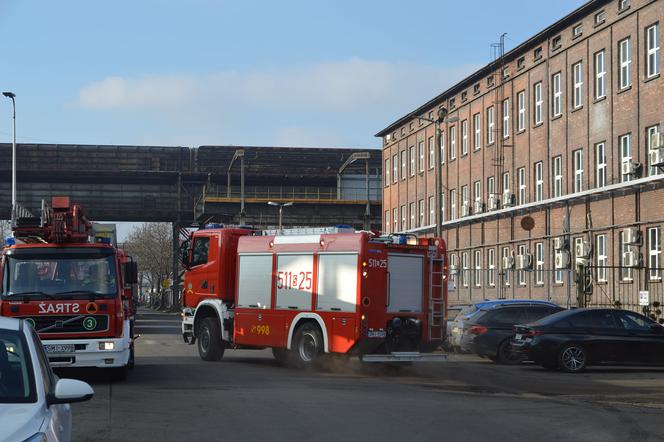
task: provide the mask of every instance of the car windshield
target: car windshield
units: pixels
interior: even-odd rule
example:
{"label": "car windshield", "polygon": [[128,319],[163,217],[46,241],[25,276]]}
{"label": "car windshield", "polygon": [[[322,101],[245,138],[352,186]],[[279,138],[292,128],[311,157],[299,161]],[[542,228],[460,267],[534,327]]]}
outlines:
{"label": "car windshield", "polygon": [[0,403],[28,403],[36,401],[36,397],[34,381],[27,344],[26,340],[20,332],[8,330],[0,330]]}
{"label": "car windshield", "polygon": [[15,296],[27,296],[44,299],[71,299],[76,297],[94,295],[100,297],[113,297],[116,292],[116,276],[114,257],[110,255],[90,254],[62,254],[40,255],[31,256],[32,255],[9,255],[4,271],[2,298],[6,299]]}

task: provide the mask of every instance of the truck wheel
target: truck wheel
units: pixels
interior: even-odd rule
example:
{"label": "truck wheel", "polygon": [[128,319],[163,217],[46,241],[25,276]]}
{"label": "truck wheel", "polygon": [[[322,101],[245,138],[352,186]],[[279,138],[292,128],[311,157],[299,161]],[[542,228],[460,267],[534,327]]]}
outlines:
{"label": "truck wheel", "polygon": [[322,334],[318,326],[311,323],[306,323],[299,327],[295,335],[293,351],[292,350],[294,362],[299,366],[304,367],[313,366],[323,351],[323,341]]}
{"label": "truck wheel", "polygon": [[281,348],[272,348],[272,352],[274,357],[279,365],[288,365],[290,361],[291,353],[289,350]]}
{"label": "truck wheel", "polygon": [[135,359],[134,344],[132,344],[130,350],[130,354],[128,362],[128,367],[129,369],[133,369],[135,366]]}
{"label": "truck wheel", "polygon": [[201,358],[206,361],[218,361],[223,357],[224,349],[223,343],[221,337],[221,330],[219,322],[216,318],[210,317],[203,319],[201,326],[199,335],[197,340],[198,344],[198,351]]}

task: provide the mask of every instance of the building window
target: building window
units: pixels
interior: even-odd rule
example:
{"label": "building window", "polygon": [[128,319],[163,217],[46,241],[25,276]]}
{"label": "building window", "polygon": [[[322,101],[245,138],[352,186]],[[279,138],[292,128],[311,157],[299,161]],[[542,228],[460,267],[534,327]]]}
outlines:
{"label": "building window", "polygon": [[487,123],[487,145],[490,145],[494,143],[494,139],[495,135],[494,128],[495,125],[494,120],[494,107],[492,106],[487,109],[486,113]]}
{"label": "building window", "polygon": [[554,74],[552,78],[552,91],[553,95],[552,100],[552,112],[554,117],[559,117],[562,113],[562,94],[561,73],[559,72]]}
{"label": "building window", "polygon": [[552,50],[556,50],[560,48],[561,46],[561,40],[562,42],[561,36],[557,36],[552,39]]}
{"label": "building window", "polygon": [[435,164],[435,152],[434,137],[430,137],[428,138],[428,142],[429,154],[428,152],[429,158],[429,169],[433,169]]}
{"label": "building window", "polygon": [[451,220],[456,220],[458,216],[457,211],[457,193],[456,189],[452,189],[450,192],[450,206],[451,210],[450,217]]}
{"label": "building window", "polygon": [[503,137],[504,139],[509,138],[510,132],[509,119],[510,121],[510,114],[509,99],[504,99],[502,108],[503,114]]}
{"label": "building window", "polygon": [[605,82],[606,73],[605,64],[605,51],[603,50],[595,53],[595,98],[598,99],[606,97]]}
{"label": "building window", "polygon": [[407,209],[406,205],[402,205],[401,208],[401,230],[402,232],[408,230],[407,223],[407,218],[408,220],[407,213]]}
{"label": "building window", "polygon": [[480,93],[480,85],[478,82],[476,85],[475,83],[473,90],[474,90],[474,94],[476,95]]}
{"label": "building window", "polygon": [[466,102],[467,100],[467,91],[463,91],[461,95],[461,98],[462,102]]}
{"label": "building window", "polygon": [[619,11],[623,11],[630,7],[630,0],[619,0]]}
{"label": "building window", "polygon": [[479,180],[474,182],[474,193],[473,197],[475,202],[481,204],[482,200],[481,183]]}
{"label": "building window", "polygon": [[397,183],[398,179],[398,157],[395,153],[392,158],[392,167],[393,165],[392,173],[393,171],[392,181],[393,183]]}
{"label": "building window", "polygon": [[455,160],[456,158],[456,126],[452,126],[450,129],[450,161]]}
{"label": "building window", "polygon": [[461,192],[462,212],[462,216],[466,216],[469,215],[469,207],[470,207],[469,203],[468,186],[464,184],[461,188]]}
{"label": "building window", "polygon": [[534,59],[536,61],[542,58],[542,49],[543,48],[539,47],[535,49],[533,53]]}
{"label": "building window", "polygon": [[445,155],[446,151],[445,144],[446,137],[445,136],[445,132],[441,132],[440,137],[439,143],[439,147],[440,163],[444,165],[445,159]]}
{"label": "building window", "polygon": [[435,197],[431,195],[428,199],[429,209],[429,225],[434,225],[436,224],[435,215]]}
{"label": "building window", "polygon": [[393,211],[393,230],[394,232],[398,232],[399,231],[399,227],[398,210],[396,207],[392,209]]}
{"label": "building window", "polygon": [[620,65],[619,72],[619,86],[621,90],[628,88],[631,84],[631,59],[630,38],[627,38],[619,42],[619,61]]}
{"label": "building window", "polygon": [[648,244],[648,256],[649,278],[650,281],[657,281],[661,280],[661,251],[660,228],[651,228],[647,230]]}
{"label": "building window", "polygon": [[491,87],[494,86],[495,80],[493,75],[492,75],[488,77],[487,78],[487,87]]}
{"label": "building window", "polygon": [[521,131],[525,130],[525,126],[526,110],[525,91],[521,91],[517,94],[518,114],[518,130]]}
{"label": "building window", "polygon": [[621,155],[621,182],[627,182],[631,181],[631,175],[630,170],[632,157],[631,154],[631,134],[625,134],[620,137],[619,142],[620,149]]}
{"label": "building window", "polygon": [[651,78],[659,74],[660,70],[660,65],[659,54],[660,50],[659,37],[659,24],[655,24],[647,28],[646,33],[646,45],[647,53],[646,66],[647,78]]}
{"label": "building window", "polygon": [[543,106],[542,88],[542,84],[543,83],[539,82],[534,85],[534,124],[537,125],[541,124],[543,121],[542,104]]}
{"label": "building window", "polygon": [[387,233],[391,233],[390,228],[390,211],[388,210],[386,211],[385,212],[385,232]]}
{"label": "building window", "polygon": [[535,244],[535,250],[536,254],[535,259],[535,283],[538,285],[544,285],[544,244],[541,242]]}
{"label": "building window", "polygon": [[492,176],[487,178],[487,199],[491,197],[491,196],[495,194],[495,178]]}
{"label": "building window", "polygon": [[482,277],[481,278],[482,268],[482,264],[481,251],[479,250],[475,250],[474,253],[474,260],[475,274],[474,281],[475,287],[481,287]]}
{"label": "building window", "polygon": [[520,70],[524,68],[525,66],[525,57],[521,57],[517,59],[517,70]]}
{"label": "building window", "polygon": [[450,98],[449,101],[449,108],[452,109],[455,107],[455,98]]}
{"label": "building window", "polygon": [[411,202],[409,205],[410,211],[410,229],[413,229],[417,227],[416,220],[417,222],[417,218],[415,202]]}
{"label": "building window", "polygon": [[583,73],[582,62],[574,64],[573,69],[574,85],[573,102],[573,106],[575,109],[581,107],[583,104]]}
{"label": "building window", "polygon": [[541,161],[535,164],[535,199],[538,203],[544,199],[543,191],[544,189],[543,168],[543,162]]}
{"label": "building window", "polygon": [[562,156],[558,156],[553,159],[553,168],[552,172],[553,178],[553,190],[554,190],[553,194],[554,198],[557,197],[561,197],[563,193],[563,187],[562,164]]}
{"label": "building window", "polygon": [[583,28],[582,24],[579,24],[575,26],[572,31],[573,37],[574,38],[578,37],[582,35]]}
{"label": "building window", "polygon": [[445,195],[444,193],[440,195],[441,201],[440,200],[441,206],[441,210],[440,214],[441,218],[441,223],[446,221],[445,204]]}
{"label": "building window", "polygon": [[401,180],[405,180],[407,176],[407,153],[404,149],[404,151],[401,151]]}
{"label": "building window", "polygon": [[595,187],[598,188],[604,187],[606,184],[606,170],[607,166],[606,161],[605,142],[597,143],[595,147],[596,168]]}
{"label": "building window", "polygon": [[509,70],[509,66],[505,66],[502,71],[502,79],[505,80],[509,78],[510,74]]}
{"label": "building window", "polygon": [[510,256],[510,251],[509,247],[503,247],[501,253],[502,260],[501,261],[501,267],[503,278],[503,285],[507,287],[511,286],[510,285],[510,280],[509,269],[505,268],[504,268],[503,264],[505,260],[505,258],[509,258]]}
{"label": "building window", "polygon": [[385,172],[384,177],[384,186],[387,187],[389,186],[390,180],[390,162],[389,158],[387,159],[385,159],[385,169],[384,167]]}
{"label": "building window", "polygon": [[420,141],[418,144],[419,156],[419,172],[423,172],[424,170],[425,159],[424,148],[424,141]]}
{"label": "building window", "polygon": [[424,199],[420,199],[418,203],[419,205],[419,220],[418,227],[424,227],[425,223],[425,201]]}
{"label": "building window", "polygon": [[480,113],[476,113],[473,117],[474,127],[474,149],[477,150],[481,148],[481,117]]}
{"label": "building window", "polygon": [[456,275],[458,267],[458,256],[455,254],[451,254],[450,257],[450,267],[455,270],[454,272],[450,272],[449,279],[455,289],[457,286],[456,282],[457,278]]}
{"label": "building window", "polygon": [[584,171],[583,156],[583,151],[584,150],[580,149],[573,152],[573,158],[574,180],[574,192],[579,192],[583,191],[583,175]]}
{"label": "building window", "polygon": [[626,243],[626,239],[625,237],[627,233],[624,229],[620,233],[620,240],[621,262],[621,277],[623,281],[633,281],[632,268],[626,266],[627,255],[630,251],[630,245]]}
{"label": "building window", "polygon": [[468,277],[469,267],[468,256],[468,252],[463,252],[462,255],[462,265],[461,278],[462,286],[464,287],[468,287]]}
{"label": "building window", "polygon": [[646,129],[646,141],[648,152],[649,175],[652,176],[657,175],[661,172],[657,166],[653,166],[650,162],[650,157],[649,153],[653,148],[660,147],[653,144],[653,137],[660,132],[660,125],[656,125],[650,127]]}
{"label": "building window", "polygon": [[401,136],[404,136],[406,131],[405,127],[402,127],[400,133],[401,131]]}
{"label": "building window", "polygon": [[494,287],[495,285],[495,249],[492,248],[487,250],[487,264],[488,262],[487,282],[489,286]]}
{"label": "building window", "polygon": [[604,23],[606,20],[606,12],[603,10],[595,14],[595,24],[598,25]]}
{"label": "building window", "polygon": [[461,124],[461,133],[462,137],[461,152],[462,157],[468,153],[468,120],[463,120]]}
{"label": "building window", "polygon": [[503,193],[506,192],[510,190],[510,176],[509,172],[504,172],[502,176],[503,189]]}
{"label": "building window", "polygon": [[521,205],[526,204],[527,200],[526,191],[526,171],[525,167],[522,167],[517,170],[518,180],[518,204]]}
{"label": "building window", "polygon": [[597,268],[596,277],[598,282],[607,282],[607,276],[608,258],[607,249],[606,234],[601,234],[596,236],[596,264]]}
{"label": "building window", "polygon": [[410,168],[410,175],[411,177],[415,175],[416,169],[416,157],[415,146],[410,146],[409,150]]}
{"label": "building window", "polygon": [[414,130],[414,124],[412,121],[409,125],[409,130],[412,131]]}

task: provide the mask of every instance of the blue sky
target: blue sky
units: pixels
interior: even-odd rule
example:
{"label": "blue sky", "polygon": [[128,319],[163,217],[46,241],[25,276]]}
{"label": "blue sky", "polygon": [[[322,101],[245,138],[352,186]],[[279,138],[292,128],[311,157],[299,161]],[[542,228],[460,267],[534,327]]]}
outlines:
{"label": "blue sky", "polygon": [[[207,144],[377,147],[381,144],[372,134],[490,60],[490,44],[506,31],[508,50],[582,4],[582,0],[533,0],[399,1],[328,1],[114,0],[110,2],[66,0],[58,1],[0,0],[0,89],[17,93],[17,129],[19,142],[102,144],[144,144],[193,146]],[[11,141],[10,103],[0,103],[0,141]]]}

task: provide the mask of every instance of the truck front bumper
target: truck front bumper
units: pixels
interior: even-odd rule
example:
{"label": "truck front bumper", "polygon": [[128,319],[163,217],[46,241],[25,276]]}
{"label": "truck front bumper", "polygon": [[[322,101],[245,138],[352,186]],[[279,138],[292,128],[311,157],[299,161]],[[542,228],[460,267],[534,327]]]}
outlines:
{"label": "truck front bumper", "polygon": [[194,329],[194,311],[189,308],[184,308],[181,314],[182,322],[181,327],[182,331],[182,335],[184,342],[191,345],[195,342]]}

